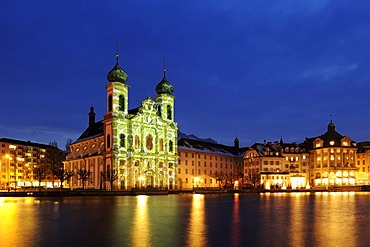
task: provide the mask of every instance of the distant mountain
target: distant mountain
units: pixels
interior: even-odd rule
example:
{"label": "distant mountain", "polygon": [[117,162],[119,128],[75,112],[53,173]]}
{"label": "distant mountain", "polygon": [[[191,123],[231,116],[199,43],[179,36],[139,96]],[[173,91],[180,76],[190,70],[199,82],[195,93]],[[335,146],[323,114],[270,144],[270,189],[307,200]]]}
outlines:
{"label": "distant mountain", "polygon": [[182,139],[180,138],[185,138],[190,139],[202,141],[206,142],[213,143],[217,144],[217,141],[213,140],[215,139],[209,138],[200,138],[194,135],[195,134],[191,134],[189,135],[184,133],[180,131],[178,131],[178,140]]}

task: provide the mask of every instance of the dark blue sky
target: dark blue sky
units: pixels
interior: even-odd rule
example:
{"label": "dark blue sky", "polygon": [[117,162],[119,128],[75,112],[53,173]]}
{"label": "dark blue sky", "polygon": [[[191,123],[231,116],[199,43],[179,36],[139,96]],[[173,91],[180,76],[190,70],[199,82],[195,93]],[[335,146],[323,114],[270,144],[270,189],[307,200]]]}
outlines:
{"label": "dark blue sky", "polygon": [[46,143],[55,139],[63,149],[67,138],[75,139],[87,128],[89,106],[93,104],[97,114],[97,120],[101,120],[106,110],[105,86],[107,73],[115,64],[115,41],[120,42],[120,64],[129,75],[130,93],[130,108],[136,107],[148,96],[155,97],[155,87],[162,78],[163,57],[166,57],[167,78],[175,87],[175,118],[182,132],[212,138],[221,143],[231,145],[236,132],[242,146],[250,146],[254,141],[277,140],[282,136],[285,141],[302,142],[306,136],[311,137],[324,133],[330,120],[330,113],[339,133],[358,141],[370,140],[370,1],[311,0],[303,1],[139,1],[17,1],[5,0],[0,2],[0,78],[1,82],[0,101],[0,136]]}

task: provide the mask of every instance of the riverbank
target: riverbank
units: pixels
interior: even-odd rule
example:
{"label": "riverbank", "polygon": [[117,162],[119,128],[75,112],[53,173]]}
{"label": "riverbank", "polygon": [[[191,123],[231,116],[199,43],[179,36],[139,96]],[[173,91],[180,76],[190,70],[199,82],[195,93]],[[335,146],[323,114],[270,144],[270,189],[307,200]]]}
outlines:
{"label": "riverbank", "polygon": [[351,192],[370,191],[370,186],[366,185],[367,186],[356,186],[334,187],[324,188],[326,187],[318,187],[310,189],[300,189],[296,190],[282,189],[274,189],[270,190],[260,189],[251,189],[235,190],[231,189],[209,188],[195,188],[192,190],[175,190],[153,189],[139,189],[110,191],[90,190],[57,190],[53,189],[38,191],[39,190],[17,191],[0,191],[0,197],[53,197],[76,196],[125,196],[148,195],[158,195],[181,194],[190,194],[194,193],[201,194],[232,194],[237,193],[241,194],[256,193],[301,193],[332,192]]}

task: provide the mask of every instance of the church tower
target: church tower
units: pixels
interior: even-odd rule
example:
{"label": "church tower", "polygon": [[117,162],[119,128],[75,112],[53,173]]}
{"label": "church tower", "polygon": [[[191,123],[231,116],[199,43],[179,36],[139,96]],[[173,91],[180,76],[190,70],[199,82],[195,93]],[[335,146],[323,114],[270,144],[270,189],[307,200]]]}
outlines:
{"label": "church tower", "polygon": [[130,86],[126,83],[128,76],[125,72],[120,66],[118,62],[119,56],[117,52],[116,57],[116,63],[112,70],[107,74],[108,83],[105,85],[107,93],[107,112],[104,117],[103,124],[104,122],[105,150],[105,169],[116,169],[117,164],[113,161],[116,160],[115,156],[120,146],[124,147],[126,145],[125,140],[127,129],[120,129],[121,126],[124,126],[125,117],[128,113],[128,90]]}
{"label": "church tower", "polygon": [[163,78],[156,87],[157,96],[155,96],[155,99],[157,103],[157,107],[158,115],[163,118],[161,119],[165,119],[168,121],[173,122],[174,120],[174,98],[175,98],[172,94],[174,90],[174,89],[171,83],[167,80],[166,75],[166,68],[164,68],[163,71],[164,75]]}

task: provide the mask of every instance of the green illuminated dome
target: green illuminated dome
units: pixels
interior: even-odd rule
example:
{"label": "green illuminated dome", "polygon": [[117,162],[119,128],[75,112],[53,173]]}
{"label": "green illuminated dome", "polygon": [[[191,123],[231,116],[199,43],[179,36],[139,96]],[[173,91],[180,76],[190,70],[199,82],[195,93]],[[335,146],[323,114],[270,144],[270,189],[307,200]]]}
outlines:
{"label": "green illuminated dome", "polygon": [[156,87],[155,91],[156,89],[157,94],[171,94],[171,96],[174,90],[174,89],[173,85],[168,81],[165,75],[166,71],[166,69],[164,69],[164,76],[163,78]]}
{"label": "green illuminated dome", "polygon": [[113,69],[107,74],[107,78],[109,82],[117,82],[126,83],[128,76],[125,72],[120,66],[118,62],[118,54],[116,54],[116,63]]}

